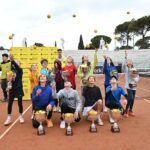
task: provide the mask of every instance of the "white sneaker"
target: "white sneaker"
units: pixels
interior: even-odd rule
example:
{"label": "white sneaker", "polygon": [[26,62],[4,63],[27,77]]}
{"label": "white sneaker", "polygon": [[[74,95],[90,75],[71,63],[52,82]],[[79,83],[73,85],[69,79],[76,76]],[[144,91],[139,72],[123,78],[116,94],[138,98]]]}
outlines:
{"label": "white sneaker", "polygon": [[99,116],[97,121],[98,125],[103,126],[104,124],[101,118]]}
{"label": "white sneaker", "polygon": [[65,121],[61,121],[60,126],[61,129],[64,129],[66,126]]}
{"label": "white sneaker", "polygon": [[109,120],[112,125],[115,121],[110,115]]}
{"label": "white sneaker", "polygon": [[8,116],[5,122],[4,123],[5,127],[6,126],[12,123],[12,119],[11,116]]}
{"label": "white sneaker", "polygon": [[19,119],[21,124],[24,123],[24,119],[22,115],[20,115]]}
{"label": "white sneaker", "polygon": [[108,109],[105,105],[103,111],[104,112],[108,112]]}

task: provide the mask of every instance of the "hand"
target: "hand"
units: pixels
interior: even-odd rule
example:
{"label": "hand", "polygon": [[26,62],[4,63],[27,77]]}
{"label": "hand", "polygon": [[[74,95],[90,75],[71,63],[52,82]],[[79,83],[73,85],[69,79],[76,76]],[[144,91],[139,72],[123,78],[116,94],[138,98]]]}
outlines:
{"label": "hand", "polygon": [[56,88],[56,83],[54,83],[56,82],[52,83],[51,87],[53,87],[51,88],[55,90]]}
{"label": "hand", "polygon": [[12,54],[9,55],[10,61],[13,61],[14,59]]}
{"label": "hand", "polygon": [[113,85],[111,89],[111,91],[113,91],[117,89],[117,85]]}
{"label": "hand", "polygon": [[37,96],[41,94],[40,93],[43,91],[40,89],[38,89],[36,93]]}
{"label": "hand", "polygon": [[49,104],[46,109],[46,110],[51,111],[52,110],[52,106],[53,105]]}
{"label": "hand", "polygon": [[79,116],[78,112],[75,112],[74,114],[74,118],[77,119],[79,118]]}

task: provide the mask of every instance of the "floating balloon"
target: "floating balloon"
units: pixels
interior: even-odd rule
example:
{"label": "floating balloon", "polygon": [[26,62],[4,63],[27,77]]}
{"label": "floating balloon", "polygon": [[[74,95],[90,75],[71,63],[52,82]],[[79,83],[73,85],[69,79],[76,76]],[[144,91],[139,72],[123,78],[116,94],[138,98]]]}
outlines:
{"label": "floating balloon", "polygon": [[128,12],[127,10],[127,14],[130,14],[129,10]]}
{"label": "floating balloon", "polygon": [[51,14],[48,14],[47,17],[49,20],[51,18]]}
{"label": "floating balloon", "polygon": [[74,14],[71,16],[75,18],[76,16],[76,14]]}
{"label": "floating balloon", "polygon": [[94,29],[94,33],[97,33],[99,31],[96,29]]}
{"label": "floating balloon", "polygon": [[9,37],[9,40],[12,40],[13,38],[13,36],[11,34]]}

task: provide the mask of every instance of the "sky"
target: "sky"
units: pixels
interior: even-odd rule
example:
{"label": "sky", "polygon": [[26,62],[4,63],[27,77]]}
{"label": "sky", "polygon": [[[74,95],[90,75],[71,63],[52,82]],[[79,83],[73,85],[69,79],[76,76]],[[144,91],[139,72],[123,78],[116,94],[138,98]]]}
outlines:
{"label": "sky", "polygon": [[[150,15],[150,1],[148,0],[92,0],[4,0],[0,0],[0,45],[6,48],[10,48],[12,45],[12,41],[8,39],[9,35],[15,34],[13,41],[13,46],[17,47],[22,46],[22,42],[24,38],[27,38],[27,42],[28,46],[32,46],[35,42],[42,43],[46,46],[54,46],[55,40],[57,43],[57,45],[60,49],[62,46],[61,39],[65,39],[64,48],[67,50],[72,50],[77,49],[79,40],[80,33],[83,37],[84,45],[90,43],[91,38],[95,36],[100,34],[109,36],[113,39],[110,45],[109,44],[109,49],[114,49],[115,45],[114,38],[113,34],[116,26],[126,21],[129,21],[133,19],[137,19],[146,15]],[[47,18],[47,14],[52,14],[50,19]],[[77,14],[75,18],[72,17],[73,14]],[[94,33],[95,28],[99,32]],[[127,15],[128,10],[131,14]]]}

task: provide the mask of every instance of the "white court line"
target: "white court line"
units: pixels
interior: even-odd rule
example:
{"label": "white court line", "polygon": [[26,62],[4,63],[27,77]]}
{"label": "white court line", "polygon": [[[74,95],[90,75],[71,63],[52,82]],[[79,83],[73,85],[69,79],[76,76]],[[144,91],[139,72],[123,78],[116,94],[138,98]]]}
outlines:
{"label": "white court line", "polygon": [[139,89],[150,92],[150,90],[143,88],[136,87]]}
{"label": "white court line", "polygon": [[[18,122],[19,118],[20,117],[18,117],[13,124],[12,123],[6,131],[4,131],[4,133],[0,135],[0,140],[9,132],[14,125]],[[28,107],[23,113],[23,115],[31,108],[32,104],[29,106]]]}
{"label": "white court line", "polygon": [[[136,97],[138,97],[142,99],[146,102],[150,103],[150,100],[146,99],[145,99],[141,97],[136,94]],[[122,83],[124,82],[120,81],[118,81]],[[137,88],[138,88],[138,87],[137,86]],[[145,90],[146,90],[146,89],[145,88]]]}

